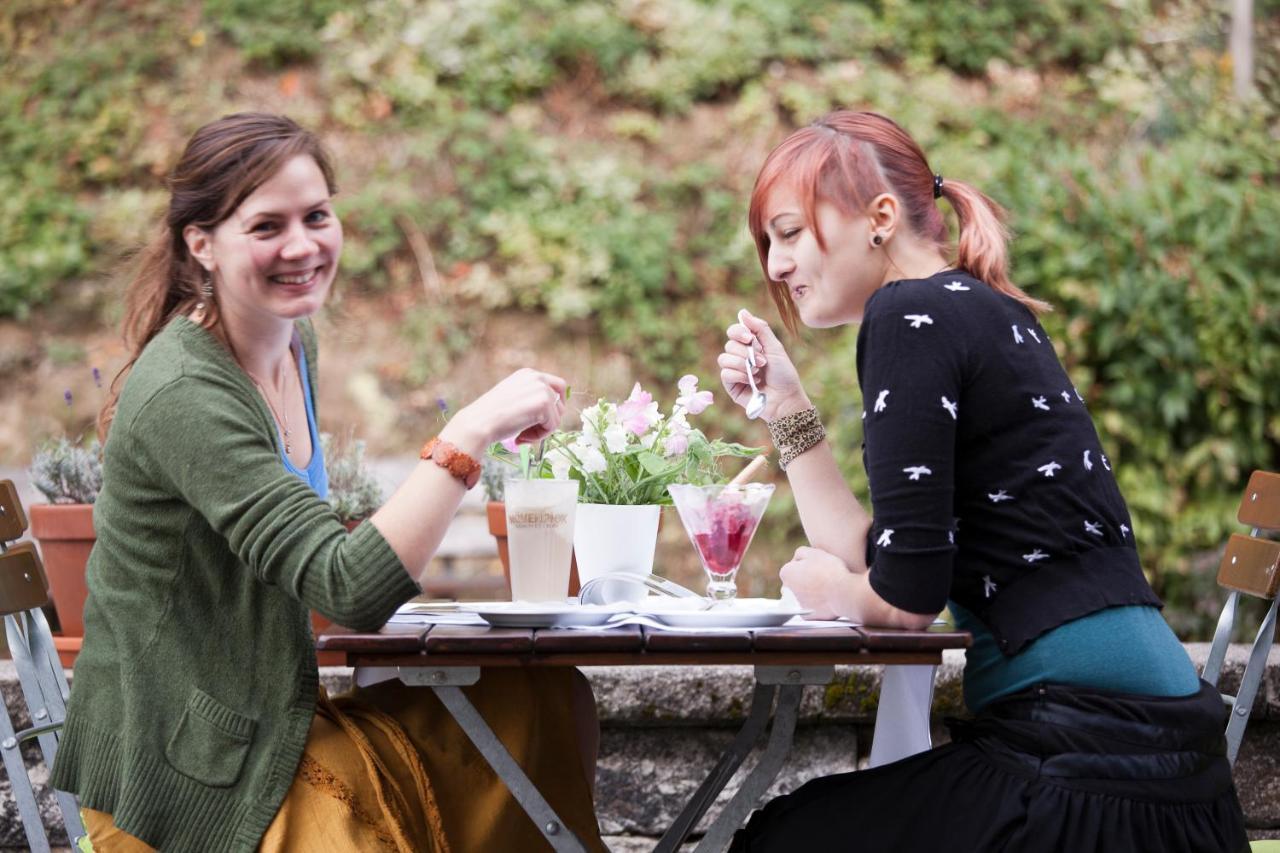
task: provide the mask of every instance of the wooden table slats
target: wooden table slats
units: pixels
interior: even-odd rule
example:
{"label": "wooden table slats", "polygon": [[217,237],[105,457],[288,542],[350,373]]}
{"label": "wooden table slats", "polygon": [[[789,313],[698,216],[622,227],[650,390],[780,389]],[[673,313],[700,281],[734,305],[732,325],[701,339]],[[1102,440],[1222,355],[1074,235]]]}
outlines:
{"label": "wooden table slats", "polygon": [[426,625],[386,624],[379,632],[359,632],[337,625],[326,628],[324,633],[317,636],[316,649],[322,651],[332,650],[352,653],[376,653],[397,654],[416,653],[422,650],[425,637],[434,626]]}
{"label": "wooden table slats", "polygon": [[533,640],[533,652],[538,653],[558,653],[641,652],[644,648],[644,636],[639,625],[627,625],[613,628],[584,629],[566,628],[535,629]]}
{"label": "wooden table slats", "polygon": [[758,651],[858,651],[866,647],[866,637],[854,627],[844,628],[837,627],[811,628],[796,628],[790,627],[759,629],[755,630],[753,648]]}
{"label": "wooden table slats", "polygon": [[958,631],[943,627],[930,628],[924,631],[912,631],[900,629],[859,626],[856,630],[863,635],[867,644],[881,650],[890,651],[932,651],[953,648],[968,648],[971,643],[971,637],[968,632]]}
{"label": "wooden table slats", "polygon": [[944,649],[969,647],[969,634],[939,627],[923,631],[882,628],[854,627],[775,628],[699,633],[669,631],[633,625],[590,629],[532,629],[440,624],[433,625],[388,624],[380,633],[357,632],[338,627],[330,628],[316,640],[318,650],[346,652],[350,655],[420,656],[424,663],[431,658],[481,660],[490,655],[529,660],[543,656],[608,657],[611,662],[630,657],[639,665],[649,656],[658,657],[705,655],[708,660],[726,655],[742,660],[758,654],[771,657],[781,654],[854,654],[936,656]]}
{"label": "wooden table slats", "polygon": [[522,628],[493,628],[481,626],[457,625],[436,625],[426,636],[423,647],[428,655],[466,654],[470,655],[487,654],[517,654],[533,652],[533,630]]}

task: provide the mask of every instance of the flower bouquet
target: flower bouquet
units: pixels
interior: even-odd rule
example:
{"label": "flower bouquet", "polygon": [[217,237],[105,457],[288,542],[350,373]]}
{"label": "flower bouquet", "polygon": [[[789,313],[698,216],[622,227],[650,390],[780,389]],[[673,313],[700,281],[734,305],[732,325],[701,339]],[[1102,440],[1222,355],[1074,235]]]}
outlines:
{"label": "flower bouquet", "polygon": [[603,398],[582,411],[579,430],[558,430],[546,439],[540,461],[531,459],[531,449],[503,443],[490,453],[535,477],[579,480],[579,503],[623,506],[672,504],[667,485],[683,483],[705,485],[724,481],[717,461],[722,457],[752,458],[761,450],[709,437],[688,422],[713,404],[712,392],[698,390],[698,378],[688,374],[678,381],[678,395],[669,414],[663,415],[652,395],[636,383],[627,399],[616,403]]}
{"label": "flower bouquet", "polygon": [[[753,458],[760,450],[739,444],[711,439],[688,422],[713,404],[712,393],[698,390],[696,376],[686,375],[678,381],[679,394],[668,415],[661,412],[653,396],[636,383],[627,399],[617,403],[603,398],[582,411],[580,429],[557,431],[547,438],[536,461],[529,446],[506,445],[491,452],[533,477],[576,480],[579,484],[574,539],[577,570],[582,583],[619,572],[643,576],[651,574],[661,507],[673,503],[667,487],[674,484],[706,485],[725,481],[717,462],[722,457]],[[632,583],[635,589],[621,588],[610,593],[614,599],[642,596],[645,588]]]}

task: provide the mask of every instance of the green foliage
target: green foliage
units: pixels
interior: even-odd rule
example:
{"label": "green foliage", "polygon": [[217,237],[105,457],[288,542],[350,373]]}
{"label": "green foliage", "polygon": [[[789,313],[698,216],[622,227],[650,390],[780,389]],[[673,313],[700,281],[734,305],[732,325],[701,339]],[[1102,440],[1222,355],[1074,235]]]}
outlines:
{"label": "green foliage", "polygon": [[329,484],[328,501],[342,522],[360,521],[368,517],[381,507],[383,500],[382,491],[375,477],[365,464],[365,441],[348,438],[336,441],[330,433],[321,433],[320,438]]}
{"label": "green foliage", "polygon": [[329,16],[344,5],[340,0],[272,0],[268,3],[257,0],[205,0],[204,13],[240,47],[246,60],[271,67],[312,60],[322,49],[320,34]]}
{"label": "green foliage", "polygon": [[32,483],[52,504],[93,504],[102,486],[102,448],[96,437],[86,445],[64,437],[47,442],[38,449],[32,460],[29,472]]}
{"label": "green foliage", "polygon": [[[401,300],[410,288],[429,297],[404,313],[402,329],[415,354],[402,376],[415,386],[449,372],[492,310],[524,311],[566,335],[594,335],[662,383],[692,371],[713,382],[723,329],[741,305],[767,311],[759,267],[744,224],[747,200],[762,157],[791,129],[839,105],[891,114],[918,138],[936,169],[985,189],[1013,212],[1013,279],[1058,307],[1045,321],[1075,383],[1085,394],[1133,512],[1144,559],[1161,591],[1196,608],[1191,555],[1215,547],[1232,527],[1231,507],[1249,469],[1280,466],[1279,294],[1273,256],[1280,239],[1280,177],[1275,160],[1280,9],[1273,0],[1255,6],[1260,97],[1244,109],[1232,103],[1221,3],[1205,0],[1163,2],[844,0],[291,0],[278,3],[213,0],[178,16],[165,0],[69,5],[59,0],[16,0],[0,8],[0,316],[24,317],[66,283],[94,280],[146,233],[165,191],[159,179],[190,128],[224,112],[262,105],[288,110],[335,143],[347,240],[342,286]],[[857,493],[865,495],[853,331],[808,332],[788,344],[830,429],[837,458]],[[801,535],[784,489],[774,499],[757,553],[783,558]],[[737,441],[758,427],[713,409],[704,424]]]}

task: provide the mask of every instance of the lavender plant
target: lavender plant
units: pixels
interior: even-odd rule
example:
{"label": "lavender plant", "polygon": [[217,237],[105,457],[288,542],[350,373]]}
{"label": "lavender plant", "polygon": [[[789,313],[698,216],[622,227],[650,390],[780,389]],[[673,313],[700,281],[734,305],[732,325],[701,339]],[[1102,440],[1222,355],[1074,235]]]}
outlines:
{"label": "lavender plant", "polygon": [[94,503],[102,485],[102,446],[95,437],[86,445],[65,437],[48,441],[36,451],[29,470],[29,474],[34,485],[52,504]]}
{"label": "lavender plant", "polygon": [[322,433],[320,437],[329,480],[328,501],[343,523],[364,519],[373,514],[383,503],[382,490],[373,474],[366,465],[364,456],[366,445],[364,441],[353,439],[338,440],[328,433]]}

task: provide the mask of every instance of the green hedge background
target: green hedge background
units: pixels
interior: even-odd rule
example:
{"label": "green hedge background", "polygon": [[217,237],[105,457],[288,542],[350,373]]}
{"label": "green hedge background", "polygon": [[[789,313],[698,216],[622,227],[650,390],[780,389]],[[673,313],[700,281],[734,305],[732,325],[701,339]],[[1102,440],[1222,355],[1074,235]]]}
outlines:
{"label": "green hedge background", "polygon": [[[0,319],[83,309],[86,290],[98,323],[114,323],[119,299],[106,273],[145,238],[164,201],[162,177],[192,129],[221,114],[250,107],[284,111],[321,132],[337,154],[346,245],[344,288],[390,299],[426,284],[448,291],[448,301],[404,313],[405,332],[421,343],[401,379],[409,388],[449,368],[488,312],[515,311],[564,334],[590,335],[634,357],[643,378],[668,384],[693,368],[711,388],[721,326],[747,298],[762,306],[761,277],[745,227],[746,196],[761,160],[788,131],[839,105],[888,112],[915,134],[941,172],[979,185],[1013,212],[1013,278],[1057,309],[1046,322],[1069,372],[1091,408],[1133,513],[1145,562],[1180,634],[1203,636],[1214,611],[1212,571],[1201,565],[1232,529],[1238,493],[1252,468],[1280,468],[1280,85],[1280,0],[1256,2],[1257,97],[1242,104],[1232,97],[1224,3],[1201,0],[989,0],[967,3],[932,0],[241,0],[97,2],[10,0],[0,8]],[[836,424],[837,456],[863,494],[853,330],[805,335],[792,346],[819,406]],[[775,498],[772,548],[799,541],[787,495]],[[741,438],[742,420],[720,407],[708,428]]]}

